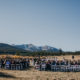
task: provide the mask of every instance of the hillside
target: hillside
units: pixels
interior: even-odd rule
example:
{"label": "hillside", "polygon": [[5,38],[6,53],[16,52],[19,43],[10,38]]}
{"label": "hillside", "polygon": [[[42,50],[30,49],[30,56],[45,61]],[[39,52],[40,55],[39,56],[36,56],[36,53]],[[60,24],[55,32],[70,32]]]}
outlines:
{"label": "hillside", "polygon": [[18,51],[22,52],[26,50],[24,50],[19,48],[17,48],[11,45],[3,43],[0,43],[0,53],[7,52],[13,52],[14,53]]}
{"label": "hillside", "polygon": [[25,50],[34,52],[41,51],[54,52],[59,52],[59,49],[49,46],[36,46],[32,44],[23,44],[21,45],[14,45],[15,47],[20,48]]}

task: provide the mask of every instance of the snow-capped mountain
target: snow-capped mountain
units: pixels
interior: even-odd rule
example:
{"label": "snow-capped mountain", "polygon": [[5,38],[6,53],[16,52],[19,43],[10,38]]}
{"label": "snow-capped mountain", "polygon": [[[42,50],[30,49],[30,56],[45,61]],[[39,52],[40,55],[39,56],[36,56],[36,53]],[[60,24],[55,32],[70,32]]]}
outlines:
{"label": "snow-capped mountain", "polygon": [[20,48],[25,50],[34,52],[35,51],[46,51],[55,52],[59,52],[59,49],[49,46],[45,45],[47,46],[36,46],[32,44],[24,44],[20,45],[14,45],[15,47]]}

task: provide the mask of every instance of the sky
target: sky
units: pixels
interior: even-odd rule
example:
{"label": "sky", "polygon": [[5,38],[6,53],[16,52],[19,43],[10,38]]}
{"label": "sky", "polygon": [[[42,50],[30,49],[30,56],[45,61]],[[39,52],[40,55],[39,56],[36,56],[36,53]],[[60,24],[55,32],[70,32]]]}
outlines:
{"label": "sky", "polygon": [[48,45],[53,47],[60,48],[65,51],[79,51],[80,49],[80,0],[0,0],[0,43],[17,44],[33,44],[39,46]]}

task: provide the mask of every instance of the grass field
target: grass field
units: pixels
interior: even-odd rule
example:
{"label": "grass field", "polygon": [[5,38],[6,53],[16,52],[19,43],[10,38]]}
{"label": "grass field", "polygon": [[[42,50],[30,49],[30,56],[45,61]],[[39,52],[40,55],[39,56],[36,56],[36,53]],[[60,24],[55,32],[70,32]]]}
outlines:
{"label": "grass field", "polygon": [[0,70],[0,80],[80,80],[80,72],[56,72],[44,71],[40,71],[34,70],[32,67],[30,70],[18,71],[4,70]]}
{"label": "grass field", "polygon": [[[4,70],[0,69],[0,80],[80,80],[80,72],[58,72],[44,71],[39,71],[35,70],[33,67],[27,70],[18,71],[16,70]],[[71,59],[71,56],[64,56],[66,59]],[[78,59],[80,59],[80,56],[75,56],[76,61]],[[58,59],[62,59],[63,57],[63,56],[59,56]]]}

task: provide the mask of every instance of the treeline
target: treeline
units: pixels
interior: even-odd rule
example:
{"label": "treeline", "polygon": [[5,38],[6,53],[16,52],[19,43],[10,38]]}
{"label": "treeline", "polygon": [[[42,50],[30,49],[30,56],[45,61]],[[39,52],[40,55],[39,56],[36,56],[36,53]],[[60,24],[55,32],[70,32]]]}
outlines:
{"label": "treeline", "polygon": [[48,51],[43,51],[35,52],[31,52],[24,50],[20,48],[17,48],[13,46],[7,44],[1,43],[0,44],[0,54],[10,54],[15,55],[16,53],[16,55],[29,56],[55,56],[68,55],[80,55],[80,51],[72,52],[65,52],[61,50],[63,49],[58,49],[60,50],[56,52]]}
{"label": "treeline", "polygon": [[28,56],[55,56],[68,55],[80,55],[80,51],[72,52],[61,52],[63,51],[55,52],[49,52],[43,51],[39,52],[35,52],[23,51],[0,51],[0,54],[10,54],[14,55],[17,54],[15,55]]}
{"label": "treeline", "polygon": [[76,52],[50,52],[43,51],[39,52],[30,52],[20,53],[16,53],[16,55],[29,56],[55,56],[68,55],[80,55],[80,51]]}

